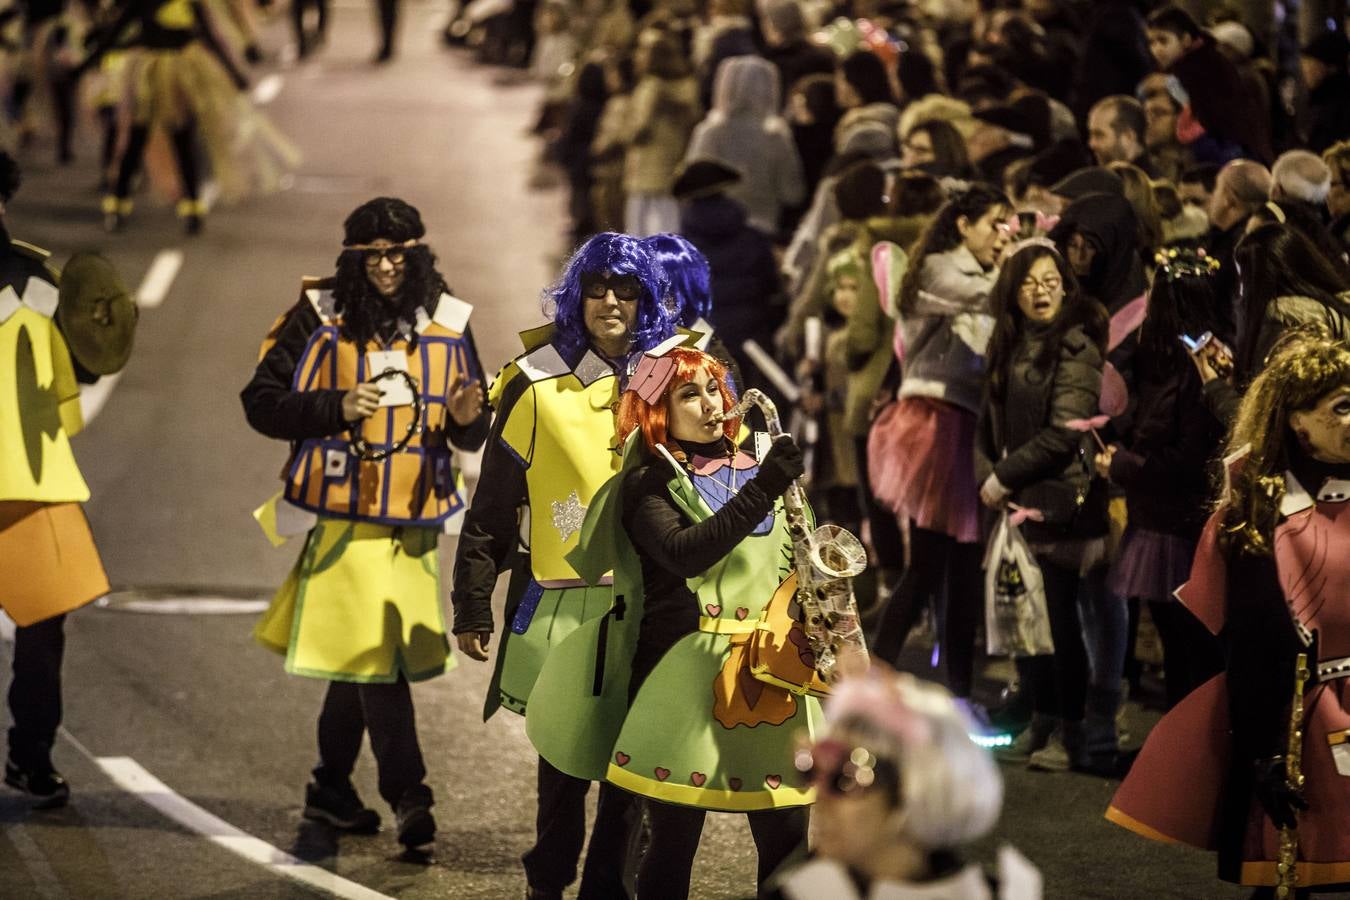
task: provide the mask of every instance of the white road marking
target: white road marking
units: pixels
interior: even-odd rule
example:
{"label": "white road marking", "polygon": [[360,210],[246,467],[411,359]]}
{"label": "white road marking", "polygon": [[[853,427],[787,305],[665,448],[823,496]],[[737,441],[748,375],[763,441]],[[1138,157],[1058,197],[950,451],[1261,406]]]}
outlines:
{"label": "white road marking", "polygon": [[112,375],[102,377],[92,385],[81,386],[79,399],[83,421],[86,426],[96,418],[109,398],[113,389],[121,377],[121,373],[116,373]]}
{"label": "white road marking", "polygon": [[270,104],[279,94],[283,88],[284,80],[280,74],[272,73],[263,77],[252,90],[253,103],[260,106]]}
{"label": "white road marking", "polygon": [[138,305],[143,308],[156,308],[163,303],[184,260],[183,250],[167,249],[159,251],[138,288],[136,297]]}
{"label": "white road marking", "polygon": [[279,875],[305,884],[346,900],[393,900],[389,896],[370,889],[327,870],[305,862],[239,829],[179,795],[129,757],[99,757],[94,761],[120,788],[135,795],[162,814],[224,849]]}
{"label": "white road marking", "polygon": [[68,900],[69,895],[62,885],[45,854],[20,823],[15,823],[6,828],[4,834],[20,857],[33,882],[37,895],[45,900]]}
{"label": "white road marking", "polygon": [[247,599],[205,596],[201,597],[174,597],[162,599],[149,599],[141,597],[120,597],[114,594],[97,599],[94,603],[97,608],[125,612],[167,614],[212,615],[245,614],[257,614],[267,610],[271,602],[264,599]]}

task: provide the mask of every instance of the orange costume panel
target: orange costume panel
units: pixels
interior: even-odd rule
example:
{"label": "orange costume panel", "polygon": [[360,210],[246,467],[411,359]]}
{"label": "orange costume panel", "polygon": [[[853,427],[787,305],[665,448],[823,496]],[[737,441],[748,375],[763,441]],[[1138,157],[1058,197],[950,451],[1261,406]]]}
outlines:
{"label": "orange costume panel", "polygon": [[[469,305],[443,294],[435,318],[420,323],[415,342],[400,337],[377,351],[403,354],[424,406],[423,422],[404,450],[379,461],[362,460],[350,453],[347,434],[306,440],[299,444],[287,470],[285,498],[294,505],[325,515],[393,526],[439,526],[463,507],[446,427],[449,423],[448,396],[457,378],[475,379],[477,367],[463,333]],[[377,376],[369,353],[360,352],[353,342],[341,336],[336,321],[330,320],[314,332],[295,371],[293,390],[348,390]],[[415,414],[413,406],[385,406],[362,423],[362,436],[373,449],[391,448],[406,434]]]}
{"label": "orange costume panel", "polygon": [[0,607],[20,626],[27,626],[78,608],[107,593],[109,584],[83,511],[77,503],[50,504],[19,501],[0,501],[0,572],[5,572],[4,583],[0,588]]}

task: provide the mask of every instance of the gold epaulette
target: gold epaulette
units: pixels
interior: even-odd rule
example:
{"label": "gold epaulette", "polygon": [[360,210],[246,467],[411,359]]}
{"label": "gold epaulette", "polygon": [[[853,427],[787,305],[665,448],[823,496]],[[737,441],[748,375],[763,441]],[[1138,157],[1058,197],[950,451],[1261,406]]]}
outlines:
{"label": "gold epaulette", "polygon": [[45,263],[51,255],[51,252],[25,241],[14,239],[10,239],[11,247],[24,255],[41,262]]}

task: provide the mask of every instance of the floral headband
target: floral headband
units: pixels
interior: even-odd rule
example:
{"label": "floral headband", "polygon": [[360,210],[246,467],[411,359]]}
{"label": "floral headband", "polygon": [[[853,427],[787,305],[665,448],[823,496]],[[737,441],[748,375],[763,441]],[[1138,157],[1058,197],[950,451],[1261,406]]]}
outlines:
{"label": "floral headband", "polygon": [[1218,259],[1208,254],[1203,248],[1195,249],[1171,247],[1157,252],[1154,257],[1157,277],[1161,277],[1166,281],[1172,281],[1184,277],[1213,276],[1220,270],[1221,264]]}

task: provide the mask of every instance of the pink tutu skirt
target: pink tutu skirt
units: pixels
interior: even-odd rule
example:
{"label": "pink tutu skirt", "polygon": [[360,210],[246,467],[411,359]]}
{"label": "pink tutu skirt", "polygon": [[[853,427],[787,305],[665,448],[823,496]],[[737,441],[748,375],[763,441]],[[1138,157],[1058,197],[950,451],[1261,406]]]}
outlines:
{"label": "pink tutu skirt", "polygon": [[945,534],[964,544],[980,541],[979,501],[972,456],[976,415],[954,405],[929,397],[905,397],[884,409],[873,424],[868,437],[869,478],[873,495],[886,507],[924,529]]}
{"label": "pink tutu skirt", "polygon": [[1115,597],[1157,601],[1174,600],[1172,592],[1188,580],[1196,548],[1196,543],[1179,536],[1160,533],[1131,525],[1127,525],[1117,556],[1108,578],[1108,589]]}

